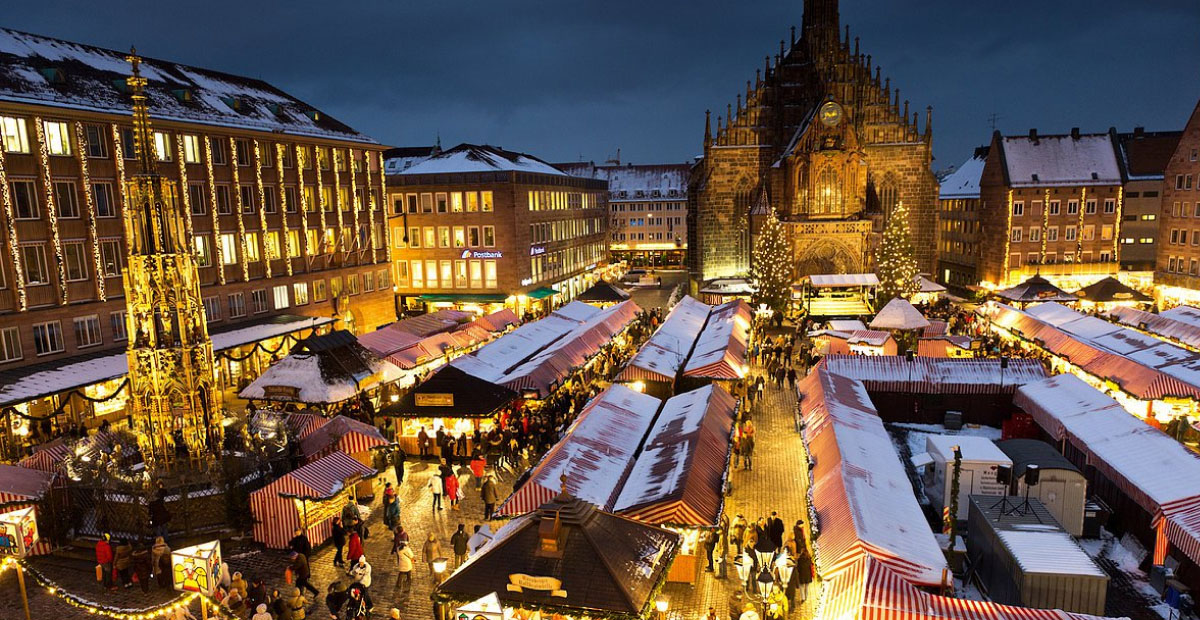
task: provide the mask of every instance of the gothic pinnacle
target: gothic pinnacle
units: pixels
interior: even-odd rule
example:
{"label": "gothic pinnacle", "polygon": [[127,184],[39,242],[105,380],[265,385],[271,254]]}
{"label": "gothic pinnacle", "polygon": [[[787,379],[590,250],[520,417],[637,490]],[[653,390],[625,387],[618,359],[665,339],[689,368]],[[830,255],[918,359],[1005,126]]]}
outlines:
{"label": "gothic pinnacle", "polygon": [[792,47],[794,47],[796,43],[796,28],[793,24],[790,29],[790,38]]}
{"label": "gothic pinnacle", "polygon": [[909,101],[905,99],[904,103],[904,107],[903,118],[907,119],[909,114]]}
{"label": "gothic pinnacle", "polygon": [[860,57],[860,38],[856,35],[854,38],[854,57],[859,60]]}
{"label": "gothic pinnacle", "polygon": [[711,110],[706,109],[705,116],[705,125],[704,146],[707,150],[710,144],[712,139],[711,128]]}
{"label": "gothic pinnacle", "polygon": [[926,111],[926,115],[925,130],[924,134],[927,139],[931,136],[932,118],[932,106],[927,106]]}

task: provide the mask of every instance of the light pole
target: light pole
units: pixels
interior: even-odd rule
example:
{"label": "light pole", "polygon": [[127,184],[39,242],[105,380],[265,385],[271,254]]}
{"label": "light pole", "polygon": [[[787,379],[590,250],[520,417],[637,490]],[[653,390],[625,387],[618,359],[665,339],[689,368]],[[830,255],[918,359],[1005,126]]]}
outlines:
{"label": "light pole", "polygon": [[655,605],[658,615],[658,620],[666,620],[669,607],[669,600],[664,597],[661,597],[656,600]]}

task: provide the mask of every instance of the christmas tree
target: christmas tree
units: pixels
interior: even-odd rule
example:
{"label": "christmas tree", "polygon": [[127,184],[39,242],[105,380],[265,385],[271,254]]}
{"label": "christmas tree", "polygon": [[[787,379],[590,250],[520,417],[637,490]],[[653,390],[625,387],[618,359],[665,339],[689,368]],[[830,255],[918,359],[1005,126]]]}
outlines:
{"label": "christmas tree", "polygon": [[758,234],[753,251],[750,274],[752,284],[756,290],[753,299],[755,305],[764,304],[775,312],[777,317],[781,317],[785,314],[791,297],[792,271],[789,248],[784,227],[771,211]]}
{"label": "christmas tree", "polygon": [[917,283],[918,269],[909,233],[908,214],[903,202],[899,202],[893,211],[886,225],[876,259],[876,270],[880,282],[877,292],[876,303],[881,307],[893,299],[899,297],[907,299],[917,292]]}

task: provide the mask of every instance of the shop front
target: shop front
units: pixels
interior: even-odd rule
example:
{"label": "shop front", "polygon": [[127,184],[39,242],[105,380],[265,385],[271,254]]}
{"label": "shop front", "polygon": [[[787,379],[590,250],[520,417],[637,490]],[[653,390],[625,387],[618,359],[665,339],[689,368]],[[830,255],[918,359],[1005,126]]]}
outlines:
{"label": "shop front", "polygon": [[474,451],[472,436],[476,430],[486,434],[492,429],[501,410],[518,400],[518,394],[509,388],[491,383],[469,374],[454,366],[446,366],[437,371],[423,383],[379,411],[378,415],[396,418],[396,442],[407,454],[419,455],[418,437],[423,429],[431,439],[440,428],[453,437],[463,433],[468,439],[468,451]]}
{"label": "shop front", "polygon": [[339,515],[347,503],[356,500],[355,490],[357,482],[370,479],[377,474],[376,470],[360,463],[345,453],[335,451],[284,476],[251,494],[250,505],[254,519],[253,536],[255,541],[274,549],[285,549],[298,528],[304,530],[311,541],[324,541],[330,537],[332,530],[332,517]]}

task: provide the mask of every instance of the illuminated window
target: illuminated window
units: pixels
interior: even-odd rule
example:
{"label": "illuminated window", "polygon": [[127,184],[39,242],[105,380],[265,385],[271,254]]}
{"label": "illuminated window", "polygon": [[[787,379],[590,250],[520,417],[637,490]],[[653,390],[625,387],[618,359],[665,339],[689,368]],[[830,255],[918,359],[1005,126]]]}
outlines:
{"label": "illuminated window", "polygon": [[288,285],[278,285],[272,288],[274,305],[275,309],[284,309],[289,307],[289,302]]}
{"label": "illuminated window", "polygon": [[441,286],[444,288],[448,288],[452,287],[454,282],[452,261],[448,260],[440,260],[440,274]]}
{"label": "illuminated window", "polygon": [[411,262],[412,270],[411,268],[412,287],[418,289],[424,287],[423,268],[423,263],[418,260],[414,260]]}
{"label": "illuminated window", "polygon": [[264,239],[266,258],[269,259],[278,259],[282,257],[279,234],[279,231],[269,231],[265,233]]}
{"label": "illuminated window", "polygon": [[25,119],[5,116],[0,116],[0,136],[3,140],[3,147],[6,152],[19,153],[29,153],[30,151]]}
{"label": "illuminated window", "polygon": [[231,233],[225,233],[220,235],[220,241],[221,261],[222,265],[231,265],[237,263],[237,245],[236,236]]}
{"label": "illuminated window", "polygon": [[433,248],[437,247],[437,238],[436,229],[431,226],[424,226],[423,231],[424,246],[427,248]]}
{"label": "illuminated window", "polygon": [[323,279],[313,280],[312,288],[314,301],[319,302],[326,300],[327,296],[326,282]]}
{"label": "illuminated window", "polygon": [[837,172],[831,167],[827,167],[819,174],[816,185],[816,194],[810,213],[816,215],[831,215],[839,212],[842,200],[841,188]]}
{"label": "illuminated window", "polygon": [[368,292],[374,291],[376,286],[375,281],[375,273],[368,271],[362,274],[362,282],[363,291]]}
{"label": "illuminated window", "polygon": [[425,270],[429,288],[434,288],[438,287],[438,278],[437,261],[433,260],[425,260]]}
{"label": "illuminated window", "polygon": [[185,163],[192,164],[197,164],[201,162],[201,147],[199,137],[195,135],[183,135],[184,159]]}
{"label": "illuminated window", "polygon": [[411,248],[421,248],[421,229],[418,227],[409,227],[408,242]]}
{"label": "illuminated window", "polygon": [[46,147],[50,155],[69,155],[73,152],[71,148],[69,127],[66,122],[53,121],[43,121],[43,125],[45,133]]}
{"label": "illuminated window", "polygon": [[164,132],[154,131],[153,136],[154,148],[155,156],[158,161],[172,161],[170,136]]}
{"label": "illuminated window", "polygon": [[438,232],[438,247],[445,248],[449,248],[451,245],[450,227],[446,226],[439,226],[437,230]]}
{"label": "illuminated window", "polygon": [[497,280],[497,262],[494,260],[484,260],[485,288],[494,289],[498,287]]}
{"label": "illuminated window", "polygon": [[406,261],[400,261],[396,263],[397,283],[399,287],[408,287],[409,283],[409,263]]}
{"label": "illuminated window", "polygon": [[479,194],[481,195],[480,206],[480,210],[484,212],[489,212],[493,211],[493,191],[483,191]]}
{"label": "illuminated window", "polygon": [[252,232],[245,233],[246,253],[246,260],[249,262],[257,262],[261,260],[261,255],[259,245],[259,238],[258,233]]}
{"label": "illuminated window", "polygon": [[469,260],[470,280],[470,284],[472,288],[484,288],[482,261],[478,260]]}
{"label": "illuminated window", "polygon": [[295,230],[289,230],[287,234],[287,239],[288,257],[295,257],[300,256],[300,242],[299,231]]}
{"label": "illuminated window", "polygon": [[306,230],[306,247],[308,256],[314,256],[320,253],[319,235],[319,231],[312,229]]}
{"label": "illuminated window", "polygon": [[494,247],[495,241],[494,226],[483,226],[483,245],[486,247]]}
{"label": "illuminated window", "polygon": [[451,210],[456,213],[463,212],[464,207],[463,200],[463,196],[462,192],[453,192],[450,194],[451,204]]}
{"label": "illuminated window", "polygon": [[360,290],[359,276],[356,274],[350,274],[345,277],[346,287],[348,295],[355,295],[359,294]]}
{"label": "illuminated window", "polygon": [[469,284],[467,262],[466,260],[455,260],[454,263],[455,275],[454,279],[456,288],[467,288]]}
{"label": "illuminated window", "polygon": [[453,229],[453,244],[455,248],[461,248],[466,247],[466,232],[464,227],[460,226],[455,226]]}
{"label": "illuminated window", "polygon": [[479,209],[478,192],[466,192],[465,196],[466,198],[466,212],[477,212]]}
{"label": "illuminated window", "polygon": [[293,293],[295,301],[295,305],[299,306],[309,304],[309,290],[307,282],[297,282],[293,284]]}
{"label": "illuminated window", "polygon": [[193,237],[195,250],[197,258],[197,267],[212,267],[212,253],[209,238],[207,235],[198,234]]}
{"label": "illuminated window", "polygon": [[304,212],[309,213],[317,211],[314,199],[313,187],[304,187],[303,191]]}

